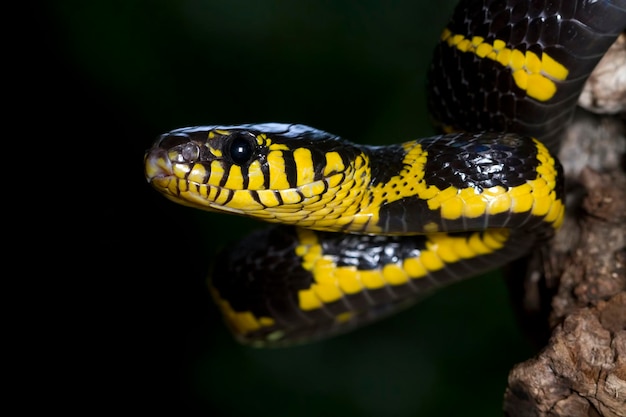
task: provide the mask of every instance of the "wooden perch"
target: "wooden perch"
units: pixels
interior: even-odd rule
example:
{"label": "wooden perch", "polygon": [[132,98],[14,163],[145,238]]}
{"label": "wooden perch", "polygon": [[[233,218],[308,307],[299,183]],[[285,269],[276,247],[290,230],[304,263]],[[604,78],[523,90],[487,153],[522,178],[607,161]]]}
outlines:
{"label": "wooden perch", "polygon": [[[540,328],[547,330],[548,340],[537,356],[515,366],[510,373],[504,399],[504,413],[511,417],[531,417],[626,416],[626,144],[624,110],[620,116],[602,117],[580,112],[575,122],[568,130],[568,138],[559,156],[566,166],[570,201],[567,220],[549,247],[536,252],[528,262],[523,286],[515,296],[519,296],[525,321],[533,335],[540,339],[545,333]],[[626,106],[626,92],[617,98]],[[626,71],[626,62],[622,62],[620,72]]]}

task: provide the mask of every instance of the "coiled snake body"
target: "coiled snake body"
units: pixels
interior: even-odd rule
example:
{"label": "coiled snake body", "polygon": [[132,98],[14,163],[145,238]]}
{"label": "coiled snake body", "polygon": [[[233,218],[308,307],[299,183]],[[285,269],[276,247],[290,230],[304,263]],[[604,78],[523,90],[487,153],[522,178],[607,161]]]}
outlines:
{"label": "coiled snake body", "polygon": [[626,29],[626,0],[553,2],[483,0],[460,2],[436,47],[429,76],[429,109],[443,131],[455,132],[389,146],[363,146],[303,125],[273,123],[232,126],[205,126],[177,129],[161,136],[145,156],[145,173],[150,183],[171,200],[198,208],[253,217],[280,225],[258,231],[224,251],[217,259],[211,277],[211,291],[238,340],[258,346],[292,344],[337,334],[390,313],[438,286],[495,268],[527,253],[539,241],[549,238],[562,222],[564,211],[562,169],[551,152],[557,151],[560,131],[570,118],[587,76],[620,32]]}

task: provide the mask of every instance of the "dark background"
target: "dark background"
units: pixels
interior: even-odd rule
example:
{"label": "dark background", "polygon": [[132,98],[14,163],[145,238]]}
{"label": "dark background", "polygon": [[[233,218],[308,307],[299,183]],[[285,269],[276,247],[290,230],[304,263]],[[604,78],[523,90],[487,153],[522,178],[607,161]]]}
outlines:
{"label": "dark background", "polygon": [[59,173],[50,162],[44,173],[54,179],[52,193],[64,204],[69,222],[83,238],[80,243],[82,262],[76,270],[81,281],[70,297],[77,303],[67,323],[73,335],[91,334],[77,342],[57,338],[81,371],[59,402],[76,405],[71,389],[81,386],[90,392],[85,412],[109,408],[127,412],[203,416],[410,416],[433,415],[498,416],[509,367],[534,353],[515,321],[505,283],[497,273],[455,284],[392,318],[336,339],[291,349],[263,350],[241,347],[232,340],[208,294],[205,279],[216,249],[260,225],[248,220],[197,211],[171,203],[150,188],[143,178],[143,154],[159,133],[183,126],[275,121],[304,123],[366,144],[400,142],[433,133],[425,113],[424,84],[430,53],[453,7],[453,1],[238,1],[60,0],[28,13],[27,28],[41,34],[28,51],[26,104],[38,113],[39,133],[55,138],[43,154],[62,155],[70,173]]}

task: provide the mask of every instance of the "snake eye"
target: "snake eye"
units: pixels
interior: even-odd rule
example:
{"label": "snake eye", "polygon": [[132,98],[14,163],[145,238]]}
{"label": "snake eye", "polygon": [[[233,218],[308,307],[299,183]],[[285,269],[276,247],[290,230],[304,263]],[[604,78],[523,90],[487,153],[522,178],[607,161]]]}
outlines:
{"label": "snake eye", "polygon": [[248,162],[253,155],[256,142],[254,138],[251,134],[235,133],[229,137],[229,142],[226,147],[228,155],[234,164],[238,165],[242,165]]}

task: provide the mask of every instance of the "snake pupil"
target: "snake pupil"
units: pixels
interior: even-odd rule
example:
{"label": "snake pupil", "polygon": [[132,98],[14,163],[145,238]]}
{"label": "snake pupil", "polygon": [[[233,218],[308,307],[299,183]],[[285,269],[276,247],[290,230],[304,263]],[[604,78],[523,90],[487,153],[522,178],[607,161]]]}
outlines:
{"label": "snake pupil", "polygon": [[252,137],[247,135],[236,134],[232,136],[232,140],[229,147],[228,146],[230,157],[232,162],[238,165],[242,165],[248,162],[251,158],[253,154],[253,148]]}

